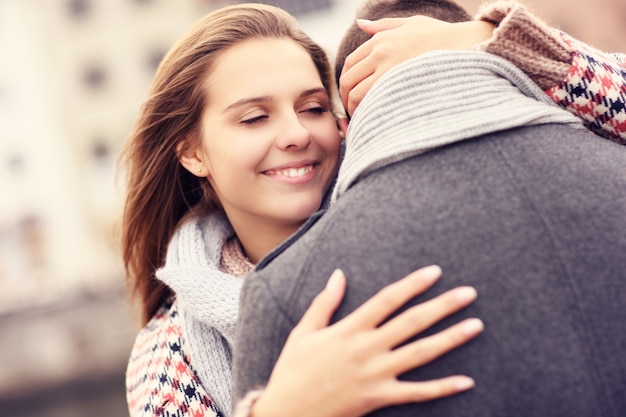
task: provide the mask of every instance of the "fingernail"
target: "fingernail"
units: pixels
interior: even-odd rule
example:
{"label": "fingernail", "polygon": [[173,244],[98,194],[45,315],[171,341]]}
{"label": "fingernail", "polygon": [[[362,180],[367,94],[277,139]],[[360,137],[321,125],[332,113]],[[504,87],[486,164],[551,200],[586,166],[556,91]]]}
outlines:
{"label": "fingernail", "polygon": [[465,303],[473,300],[477,298],[477,292],[475,288],[471,287],[462,287],[457,290],[456,296],[459,301],[463,303]]}
{"label": "fingernail", "polygon": [[343,273],[341,269],[335,269],[327,282],[326,288],[332,291],[336,290],[339,286],[340,280],[341,275],[343,275]]}
{"label": "fingernail", "polygon": [[356,19],[356,22],[359,24],[363,23],[368,24],[366,23],[370,23],[373,21],[366,19]]}
{"label": "fingernail", "polygon": [[474,387],[475,386],[475,382],[472,378],[463,376],[462,376],[458,378],[458,379],[455,383],[455,388],[460,391],[462,391],[470,389]]}
{"label": "fingernail", "polygon": [[477,334],[481,332],[484,328],[484,324],[481,320],[477,318],[473,318],[468,320],[463,324],[461,329],[463,333],[469,336],[472,336]]}
{"label": "fingernail", "polygon": [[428,282],[432,282],[436,280],[441,276],[442,270],[438,265],[431,265],[420,269],[420,277],[423,281]]}

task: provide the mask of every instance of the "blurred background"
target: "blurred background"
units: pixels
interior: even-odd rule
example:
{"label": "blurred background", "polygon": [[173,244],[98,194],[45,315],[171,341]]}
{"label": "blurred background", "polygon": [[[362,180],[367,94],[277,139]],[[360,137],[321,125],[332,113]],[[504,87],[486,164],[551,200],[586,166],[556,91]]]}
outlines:
{"label": "blurred background", "polygon": [[[0,408],[2,415],[50,417],[127,416],[124,393],[124,369],[137,327],[126,293],[118,243],[122,190],[115,177],[116,159],[162,56],[185,28],[212,9],[234,2],[201,0],[0,0],[0,272]],[[526,0],[527,4],[548,22],[603,50],[626,52],[626,2],[622,0]],[[278,0],[265,2],[278,5],[296,15],[304,29],[332,54],[344,30],[350,25],[360,0]],[[475,13],[481,1],[459,0],[471,13]]]}

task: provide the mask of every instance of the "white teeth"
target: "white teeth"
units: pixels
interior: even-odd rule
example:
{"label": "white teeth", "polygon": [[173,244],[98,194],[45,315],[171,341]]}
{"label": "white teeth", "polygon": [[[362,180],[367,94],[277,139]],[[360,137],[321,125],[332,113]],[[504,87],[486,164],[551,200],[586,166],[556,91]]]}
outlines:
{"label": "white teeth", "polygon": [[278,175],[282,175],[290,178],[294,178],[301,177],[305,175],[312,170],[313,166],[305,166],[307,167],[295,168],[290,168],[282,170],[280,170],[276,172]]}

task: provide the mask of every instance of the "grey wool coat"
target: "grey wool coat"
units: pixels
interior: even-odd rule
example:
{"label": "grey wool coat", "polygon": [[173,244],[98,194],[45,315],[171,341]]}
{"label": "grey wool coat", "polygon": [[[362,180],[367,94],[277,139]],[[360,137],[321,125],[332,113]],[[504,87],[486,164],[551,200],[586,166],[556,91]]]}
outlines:
{"label": "grey wool coat", "polygon": [[621,417],[626,413],[626,149],[563,123],[549,122],[495,130],[432,148],[374,168],[352,181],[327,211],[318,213],[297,234],[263,260],[243,285],[234,359],[234,398],[238,398],[254,387],[265,384],[288,334],[336,267],[344,270],[348,279],[347,295],[332,321],[346,316],[384,286],[418,268],[435,263],[443,268],[443,278],[431,289],[413,301],[412,305],[459,285],[473,285],[480,295],[472,306],[437,324],[426,335],[444,328],[466,317],[479,317],[486,323],[485,331],[477,339],[431,363],[400,376],[407,380],[425,380],[456,374],[472,375],[478,385],[469,392],[436,401],[390,407],[374,412],[372,416],[503,417],[552,416]]}

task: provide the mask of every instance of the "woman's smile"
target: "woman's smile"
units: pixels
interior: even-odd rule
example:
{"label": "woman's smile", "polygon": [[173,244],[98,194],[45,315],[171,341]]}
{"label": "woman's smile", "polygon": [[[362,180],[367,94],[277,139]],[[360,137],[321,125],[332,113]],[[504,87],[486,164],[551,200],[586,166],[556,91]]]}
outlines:
{"label": "woman's smile", "polygon": [[308,182],[313,179],[317,171],[319,164],[318,162],[299,162],[301,163],[289,164],[276,168],[270,169],[261,173],[271,178],[293,184],[300,184]]}

